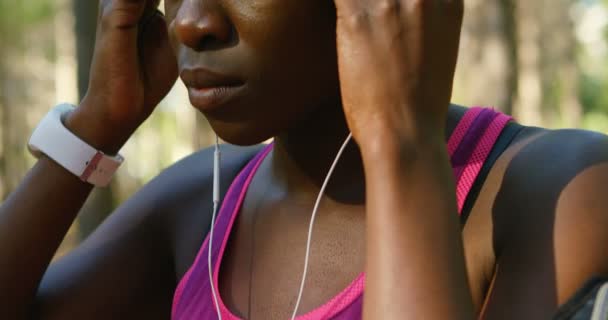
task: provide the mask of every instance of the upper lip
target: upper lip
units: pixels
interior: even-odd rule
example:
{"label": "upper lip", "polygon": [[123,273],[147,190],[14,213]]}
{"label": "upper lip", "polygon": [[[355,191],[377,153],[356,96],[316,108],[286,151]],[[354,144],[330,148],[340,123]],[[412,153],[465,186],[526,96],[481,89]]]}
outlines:
{"label": "upper lip", "polygon": [[218,73],[204,68],[198,68],[196,69],[186,69],[181,72],[180,76],[187,87],[198,89],[225,87],[230,87],[242,85],[243,81],[237,77]]}

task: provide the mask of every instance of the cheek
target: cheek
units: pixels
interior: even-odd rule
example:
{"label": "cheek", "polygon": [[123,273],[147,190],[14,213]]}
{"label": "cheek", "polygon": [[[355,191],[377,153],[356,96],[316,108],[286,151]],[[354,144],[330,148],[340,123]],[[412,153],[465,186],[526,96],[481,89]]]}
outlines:
{"label": "cheek", "polygon": [[[291,19],[297,19],[297,15],[293,10],[292,6],[282,4],[280,0],[262,0],[260,1],[232,1],[235,3],[226,9],[237,33],[240,40],[246,45],[258,49],[262,49],[270,44],[285,40],[286,36],[294,27],[290,22]],[[288,2],[293,0],[282,0]]]}
{"label": "cheek", "polygon": [[237,31],[241,44],[264,66],[266,70],[270,67],[285,74],[290,72],[294,75],[304,73],[309,73],[311,67],[328,68],[335,67],[335,13],[332,0],[321,2],[321,0],[259,0],[255,1],[234,1],[230,17]]}
{"label": "cheek", "polygon": [[268,114],[272,114],[287,126],[328,100],[335,101],[339,94],[336,47],[335,42],[335,16],[331,6],[323,7],[313,4],[318,0],[259,0],[256,6],[248,6],[246,10],[241,10],[252,15],[233,16],[233,21],[238,31],[241,43],[249,53],[254,71],[249,74],[259,75],[255,82],[256,101],[261,102]]}

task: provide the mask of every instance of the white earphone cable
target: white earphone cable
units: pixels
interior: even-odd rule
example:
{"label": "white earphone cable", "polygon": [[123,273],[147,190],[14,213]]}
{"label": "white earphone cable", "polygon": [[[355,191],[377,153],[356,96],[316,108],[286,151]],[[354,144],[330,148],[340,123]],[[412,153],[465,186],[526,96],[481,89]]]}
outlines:
{"label": "white earphone cable", "polygon": [[212,293],[218,317],[219,320],[222,320],[222,317],[220,309],[219,304],[218,294],[214,284],[213,272],[212,255],[213,242],[215,222],[220,200],[220,158],[219,137],[216,136],[214,155],[213,187],[213,211],[211,225],[209,235],[208,260],[209,279]]}
{"label": "white earphone cable", "polygon": [[[220,175],[220,160],[219,139],[216,135],[216,141],[214,155],[213,201],[213,210],[211,226],[209,234],[208,262],[209,278],[212,293],[218,317],[219,320],[223,320],[220,309],[217,289],[214,284],[212,258],[212,251],[215,222],[220,200],[220,189],[219,191],[220,181],[219,177]],[[301,282],[295,307],[291,319],[295,319],[302,299],[307,275],[312,239],[312,233],[316,216],[319,208],[322,197],[339,160],[347,146],[352,139],[352,134],[349,134],[337,154],[330,168],[318,195],[311,217],[308,231],[304,267]]]}
{"label": "white earphone cable", "polygon": [[346,139],[338,152],[321,188],[318,196],[311,216],[308,233],[303,274],[302,277],[299,291],[298,296],[294,310],[291,319],[294,320],[296,317],[302,298],[304,290],[307,274],[308,269],[311,246],[312,237],[312,233],[317,212],[323,195],[335,168],[344,151],[352,138],[352,132]]}

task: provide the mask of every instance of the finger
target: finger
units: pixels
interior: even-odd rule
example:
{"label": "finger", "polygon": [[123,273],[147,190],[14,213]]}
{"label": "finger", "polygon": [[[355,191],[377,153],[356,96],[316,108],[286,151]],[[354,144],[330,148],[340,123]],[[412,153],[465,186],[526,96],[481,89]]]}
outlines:
{"label": "finger", "polygon": [[118,2],[120,7],[120,2],[125,2],[130,5],[136,4],[134,5],[139,6],[145,4],[146,9],[156,9],[160,6],[161,0],[100,0],[99,3],[99,15],[100,17],[103,13],[105,9],[106,11],[114,2]]}
{"label": "finger", "polygon": [[151,12],[158,11],[160,4],[160,0],[147,0],[146,6],[145,8],[145,12]]}
{"label": "finger", "polygon": [[355,16],[360,16],[366,12],[365,9],[364,0],[336,0],[334,1],[336,8],[338,19],[350,19]]}
{"label": "finger", "polygon": [[402,33],[404,20],[402,0],[379,0],[367,6],[371,17],[373,20],[373,24],[378,27],[377,29],[387,32],[386,36],[392,37],[397,37]]}
{"label": "finger", "polygon": [[178,74],[177,61],[169,41],[169,37],[166,25],[162,15],[158,11],[142,29],[140,39],[139,51],[142,68],[143,78],[146,88],[152,89],[147,91],[146,98],[143,105],[152,106],[157,104],[168,92],[177,78]]}
{"label": "finger", "polygon": [[464,13],[464,0],[435,0],[433,1],[428,1],[427,8],[428,6],[428,13],[433,15],[437,19],[444,21],[447,21],[444,19],[450,19],[449,22],[461,20]]}
{"label": "finger", "polygon": [[444,7],[453,12],[456,13],[464,11],[465,3],[464,5],[464,0],[441,0],[441,1],[444,6]]}
{"label": "finger", "polygon": [[146,8],[151,5],[152,2],[156,2],[156,0],[100,0],[99,14],[100,26],[106,29],[108,28],[119,29],[125,29],[136,28]]}
{"label": "finger", "polygon": [[139,23],[140,28],[145,28],[145,26],[149,24],[154,20],[159,18],[164,21],[164,16],[162,12],[158,9],[155,7],[149,7],[148,9],[147,7]]}

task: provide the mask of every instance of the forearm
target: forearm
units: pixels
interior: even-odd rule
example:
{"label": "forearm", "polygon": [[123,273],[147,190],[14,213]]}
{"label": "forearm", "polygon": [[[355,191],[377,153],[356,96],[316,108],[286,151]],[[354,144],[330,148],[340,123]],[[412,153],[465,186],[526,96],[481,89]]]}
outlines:
{"label": "forearm", "polygon": [[[4,202],[0,208],[0,309],[11,318],[24,318],[29,306],[35,297],[38,286],[51,260],[64,237],[91,191],[92,186],[84,182],[46,156],[43,156],[30,171],[19,186]],[[71,117],[68,128],[90,144],[102,150],[111,150],[116,149],[113,143],[107,143],[111,139],[102,139],[100,134],[95,134],[92,125],[86,126],[83,118]]]}
{"label": "forearm", "polygon": [[364,312],[364,319],[473,319],[473,307],[467,280],[461,233],[457,217],[454,183],[445,144],[440,138],[421,141],[396,141],[391,138],[377,140],[372,147],[362,147],[366,175],[367,195],[367,241],[366,290]]}
{"label": "forearm", "polygon": [[0,208],[0,308],[15,318],[22,317],[33,300],[39,283],[48,265],[66,233],[92,188],[45,156],[32,169],[16,191],[10,195]]}

